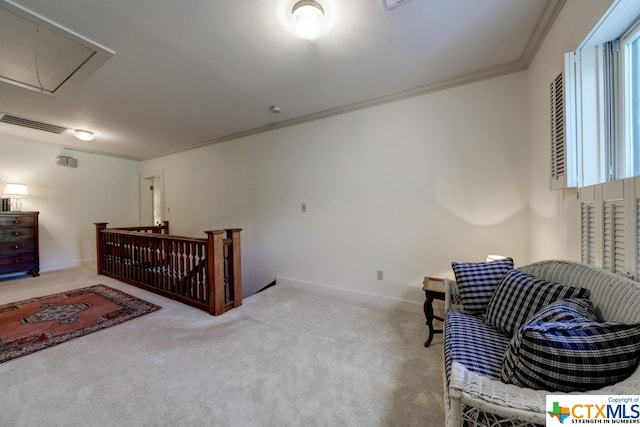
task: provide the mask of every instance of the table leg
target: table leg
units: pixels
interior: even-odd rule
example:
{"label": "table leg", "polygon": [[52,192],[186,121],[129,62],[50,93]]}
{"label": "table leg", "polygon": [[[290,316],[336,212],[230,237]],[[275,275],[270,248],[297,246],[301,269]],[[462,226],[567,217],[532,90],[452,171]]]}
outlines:
{"label": "table leg", "polygon": [[424,344],[424,347],[429,347],[430,344],[433,338],[434,332],[433,323],[434,315],[432,303],[434,298],[430,293],[425,292],[426,298],[423,306],[423,310],[425,315],[426,320],[426,324],[429,330],[429,335],[427,340]]}

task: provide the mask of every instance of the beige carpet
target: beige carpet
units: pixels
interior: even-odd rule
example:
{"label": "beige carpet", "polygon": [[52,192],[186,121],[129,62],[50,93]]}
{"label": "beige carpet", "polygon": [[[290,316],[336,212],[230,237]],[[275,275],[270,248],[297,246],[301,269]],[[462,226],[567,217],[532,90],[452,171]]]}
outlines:
{"label": "beige carpet", "polygon": [[0,303],[53,293],[72,288],[102,283],[161,306],[159,311],[69,342],[0,364],[0,426],[15,426],[441,426],[444,422],[442,387],[442,336],[437,334],[430,348],[422,347],[426,334],[423,316],[348,302],[303,291],[277,286],[245,299],[242,307],[217,317],[81,269],[64,273],[44,273],[40,277],[0,282]]}

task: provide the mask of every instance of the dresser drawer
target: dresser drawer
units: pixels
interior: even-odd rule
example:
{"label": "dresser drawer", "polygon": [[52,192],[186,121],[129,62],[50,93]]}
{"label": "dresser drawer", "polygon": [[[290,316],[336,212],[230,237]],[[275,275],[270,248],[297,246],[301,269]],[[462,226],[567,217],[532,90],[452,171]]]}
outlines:
{"label": "dresser drawer", "polygon": [[0,216],[0,228],[8,228],[13,227],[20,228],[22,227],[27,228],[31,228],[35,225],[36,217],[32,215],[11,214],[13,215],[4,215]]}
{"label": "dresser drawer", "polygon": [[23,254],[19,255],[10,257],[0,257],[0,270],[8,271],[11,270],[19,271],[27,269],[32,269],[35,267],[34,262],[34,254]]}
{"label": "dresser drawer", "polygon": [[32,228],[0,228],[0,243],[7,242],[22,241],[32,239],[35,237],[35,230]]}
{"label": "dresser drawer", "polygon": [[0,242],[0,257],[5,257],[28,253],[33,253],[35,245],[34,239],[28,239],[30,240],[11,242]]}

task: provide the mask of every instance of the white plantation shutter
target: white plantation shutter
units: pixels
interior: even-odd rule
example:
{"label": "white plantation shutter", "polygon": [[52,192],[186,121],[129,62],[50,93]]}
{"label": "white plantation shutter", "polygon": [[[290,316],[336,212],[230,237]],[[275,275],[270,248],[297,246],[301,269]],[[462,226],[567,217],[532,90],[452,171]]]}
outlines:
{"label": "white plantation shutter", "polygon": [[640,238],[638,231],[640,227],[640,177],[623,180],[619,180],[581,188],[578,193],[580,200],[581,252],[581,262],[602,267],[606,269],[626,276],[637,277],[640,270],[639,258]]}
{"label": "white plantation shutter", "polygon": [[596,250],[597,244],[596,208],[595,201],[582,202],[582,214],[581,225],[582,231],[581,258],[582,262],[587,264],[596,265],[597,261],[597,252]]}
{"label": "white plantation shutter", "polygon": [[600,197],[601,192],[599,186],[582,187],[579,191],[579,195],[581,211],[581,261],[587,264],[601,266],[601,258],[600,243],[602,240],[602,219]]}
{"label": "white plantation shutter", "polygon": [[565,117],[564,100],[564,80],[563,75],[561,72],[551,83],[550,87],[551,137],[551,189],[555,190],[567,188],[566,163]]}
{"label": "white plantation shutter", "polygon": [[626,265],[626,246],[625,223],[625,205],[624,200],[611,200],[604,202],[603,207],[603,267],[609,271],[623,273],[627,272]]}
{"label": "white plantation shutter", "polygon": [[[635,245],[636,243],[635,250],[635,263],[634,261],[635,269],[635,279],[640,278],[640,234],[636,231],[635,236],[636,234]],[[635,225],[637,230],[640,230],[640,198],[636,196],[635,203]]]}
{"label": "white plantation shutter", "polygon": [[628,180],[634,184],[632,191],[634,195],[633,200],[633,208],[631,214],[633,221],[631,221],[632,229],[629,234],[635,237],[632,242],[634,245],[632,257],[633,269],[629,271],[633,271],[635,280],[640,279],[640,177],[636,177]]}
{"label": "white plantation shutter", "polygon": [[635,179],[630,179],[613,181],[600,185],[602,213],[602,267],[610,271],[628,276],[633,276],[632,272],[636,271],[636,222],[636,215]]}
{"label": "white plantation shutter", "polygon": [[579,63],[575,52],[564,53],[563,60],[563,71],[554,78],[550,85],[551,164],[550,169],[551,189],[555,190],[578,187],[581,180],[581,163],[578,149],[581,138],[580,126],[581,120],[580,106],[578,102],[578,94],[576,89],[581,83],[580,74],[577,70]]}

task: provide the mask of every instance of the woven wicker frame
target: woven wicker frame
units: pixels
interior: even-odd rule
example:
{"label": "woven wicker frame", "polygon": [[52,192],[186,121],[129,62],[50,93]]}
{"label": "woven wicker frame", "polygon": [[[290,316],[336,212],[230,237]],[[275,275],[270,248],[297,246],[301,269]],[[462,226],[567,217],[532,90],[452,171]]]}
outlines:
{"label": "woven wicker frame", "polygon": [[[523,388],[509,384],[470,372],[460,363],[452,363],[450,377],[444,379],[445,409],[447,427],[460,426],[464,424],[472,426],[527,426],[533,424],[546,424],[546,396],[550,392]],[[640,323],[640,283],[600,268],[571,261],[547,260],[521,267],[517,269],[545,280],[590,289],[591,298],[600,316],[607,321],[630,323]],[[593,394],[636,395],[640,389],[640,369],[636,369],[632,375],[622,382],[593,391],[576,393],[552,393],[555,394]],[[460,305],[460,297],[455,281],[445,279],[446,297],[445,295],[445,309]],[[479,424],[473,416],[474,411],[481,411],[485,413],[485,424]],[[463,407],[471,407],[471,412],[463,412]]]}

